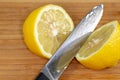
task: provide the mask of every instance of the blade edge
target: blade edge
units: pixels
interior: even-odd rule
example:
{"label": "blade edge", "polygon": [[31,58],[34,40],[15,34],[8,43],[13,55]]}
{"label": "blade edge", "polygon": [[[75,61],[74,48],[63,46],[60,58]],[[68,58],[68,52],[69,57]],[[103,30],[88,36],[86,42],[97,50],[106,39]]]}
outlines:
{"label": "blade edge", "polygon": [[[49,70],[53,68],[48,66],[51,66],[49,65],[56,66],[56,62],[53,62],[58,59],[59,59],[59,57],[63,54],[57,54],[57,52],[61,51],[60,50],[59,48],[58,50],[56,53],[50,60],[45,66],[42,71],[45,75],[46,73],[46,76],[50,78],[50,80],[58,80],[58,79],[61,74],[65,69],[64,68],[65,68],[67,67],[63,67],[63,69],[63,70],[57,72],[57,69],[56,72]],[[88,32],[92,32],[93,31],[100,20],[103,13],[103,5],[102,4],[98,6],[93,8],[89,13],[90,14],[87,14],[77,26],[78,27],[82,25],[83,26],[87,25],[89,24],[85,24],[86,20],[92,16],[90,15],[94,15],[93,18],[95,15],[91,13],[91,12],[95,11],[93,10],[99,7],[101,7],[100,13],[99,16],[95,17],[98,19],[94,22],[95,24],[94,25],[94,29],[92,26]],[[70,43],[76,39],[80,38],[78,37],[81,37],[73,34],[78,34],[79,31],[82,31],[77,29],[79,28],[75,28],[75,29],[66,40],[63,44],[65,44],[61,46],[65,46]],[[81,33],[81,35],[82,36],[87,32],[82,32],[84,33]],[[75,57],[73,56],[72,55],[70,62],[72,59],[72,57]],[[73,37],[74,35],[74,39],[72,39]],[[79,29],[81,29],[80,27]],[[52,63],[54,64],[51,64]]]}

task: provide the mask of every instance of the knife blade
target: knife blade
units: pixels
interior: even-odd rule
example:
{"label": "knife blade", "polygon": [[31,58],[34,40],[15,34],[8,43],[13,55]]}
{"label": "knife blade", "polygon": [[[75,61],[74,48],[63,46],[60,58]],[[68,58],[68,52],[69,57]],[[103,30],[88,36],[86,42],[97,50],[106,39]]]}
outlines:
{"label": "knife blade", "polygon": [[58,79],[63,72],[67,67],[76,54],[77,52],[83,44],[88,37],[94,30],[101,18],[103,13],[103,4],[96,6],[89,12],[88,13],[81,21],[72,32],[60,47],[53,56],[47,63],[41,71],[40,73],[35,80],[58,80]]}

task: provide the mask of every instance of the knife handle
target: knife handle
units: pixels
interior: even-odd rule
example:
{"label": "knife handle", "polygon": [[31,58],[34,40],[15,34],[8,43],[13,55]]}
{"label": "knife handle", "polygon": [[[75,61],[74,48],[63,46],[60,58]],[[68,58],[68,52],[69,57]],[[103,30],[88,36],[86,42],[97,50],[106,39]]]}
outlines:
{"label": "knife handle", "polygon": [[42,73],[40,73],[36,78],[35,80],[49,80],[51,79],[47,79],[49,78]]}

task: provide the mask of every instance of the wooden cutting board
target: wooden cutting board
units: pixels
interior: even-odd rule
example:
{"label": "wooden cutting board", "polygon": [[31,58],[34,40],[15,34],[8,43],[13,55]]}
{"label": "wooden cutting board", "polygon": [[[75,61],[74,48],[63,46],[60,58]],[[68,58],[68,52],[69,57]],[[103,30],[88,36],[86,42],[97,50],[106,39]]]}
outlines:
{"label": "wooden cutting board", "polygon": [[[83,0],[25,0],[27,1],[22,0],[16,1],[18,0],[0,0],[0,80],[34,80],[34,79],[45,64],[48,60],[37,56],[32,54],[32,52],[30,52],[24,43],[23,39],[22,26],[26,18],[30,13],[30,12],[39,7],[49,3],[56,4],[61,6],[69,13],[73,20],[75,24],[76,25],[82,18],[92,7],[101,3],[103,3],[105,6],[104,14],[102,18],[102,19],[97,27],[98,27],[106,23],[114,20],[118,20],[120,23],[120,0],[100,0],[100,2],[96,0],[91,0],[87,1]],[[59,80],[105,80],[120,80],[120,61],[118,65],[112,68],[110,68],[98,71],[88,69],[84,67],[80,64],[74,59],[69,66],[62,75]]]}

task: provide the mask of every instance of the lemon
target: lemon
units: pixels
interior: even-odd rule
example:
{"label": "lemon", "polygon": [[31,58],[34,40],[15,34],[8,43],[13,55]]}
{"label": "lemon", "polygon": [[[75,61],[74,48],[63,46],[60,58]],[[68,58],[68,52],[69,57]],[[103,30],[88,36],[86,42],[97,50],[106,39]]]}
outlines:
{"label": "lemon", "polygon": [[51,58],[51,57],[63,42],[71,32],[72,31],[74,27],[72,19],[70,17],[66,11],[61,7],[57,5],[49,4],[47,5],[46,5],[35,10],[29,15],[25,21],[24,26],[23,24],[23,28],[24,40],[27,46],[33,53],[46,58]]}
{"label": "lemon", "polygon": [[76,59],[82,64],[86,67],[89,68],[99,70],[104,68],[111,67],[117,64],[117,63],[120,58],[120,26],[118,22],[117,21],[113,21],[109,23],[104,25],[98,29],[94,31],[86,41],[79,51],[78,52],[76,56]]}

